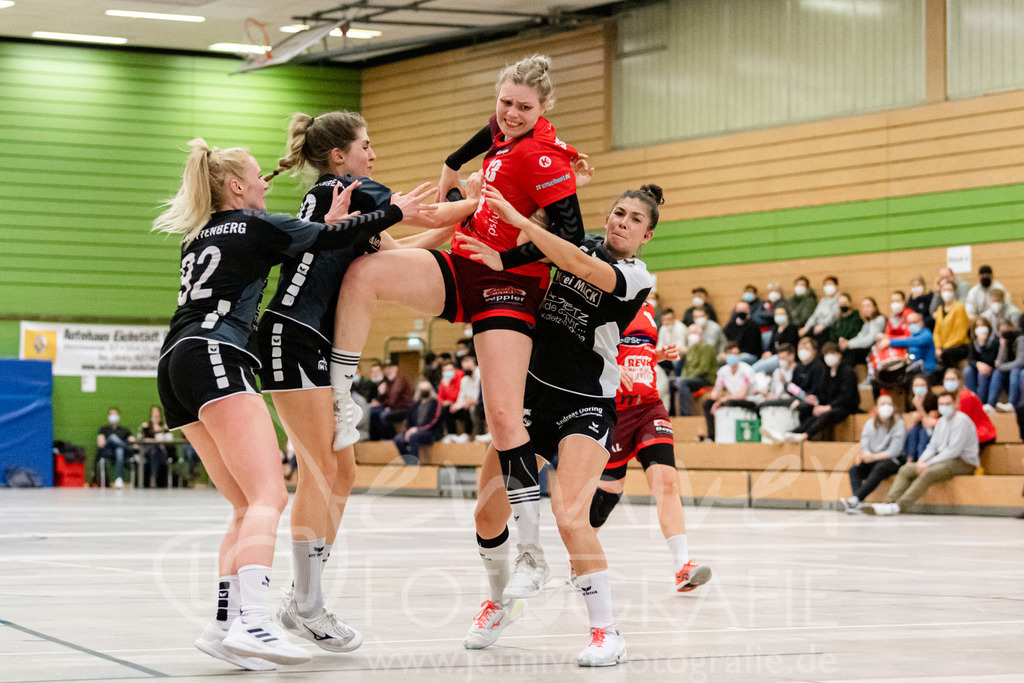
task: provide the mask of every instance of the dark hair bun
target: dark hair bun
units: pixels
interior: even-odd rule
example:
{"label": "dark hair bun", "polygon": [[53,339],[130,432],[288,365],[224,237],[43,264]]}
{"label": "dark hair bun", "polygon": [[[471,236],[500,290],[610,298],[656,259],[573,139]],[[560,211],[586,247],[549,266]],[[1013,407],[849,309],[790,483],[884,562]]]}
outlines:
{"label": "dark hair bun", "polygon": [[660,186],[653,184],[641,185],[640,192],[650,195],[654,201],[656,205],[660,205],[664,204],[663,191]]}

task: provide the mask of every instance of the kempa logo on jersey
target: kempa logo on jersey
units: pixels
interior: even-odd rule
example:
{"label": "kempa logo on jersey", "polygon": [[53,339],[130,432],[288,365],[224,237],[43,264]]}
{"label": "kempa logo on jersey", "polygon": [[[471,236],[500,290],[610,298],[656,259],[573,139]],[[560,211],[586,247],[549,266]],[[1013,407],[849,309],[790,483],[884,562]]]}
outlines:
{"label": "kempa logo on jersey", "polygon": [[536,185],[535,188],[538,191],[555,185],[566,181],[570,179],[571,175],[569,172],[565,174],[547,182],[540,184]]}
{"label": "kempa logo on jersey", "polygon": [[547,168],[551,166],[552,162],[549,156],[541,156],[538,160],[539,166],[543,168]]}
{"label": "kempa logo on jersey", "polygon": [[596,306],[600,304],[602,291],[584,280],[579,278],[572,274],[565,271],[559,270],[558,275],[560,283],[569,288],[577,292],[586,299],[588,303]]}
{"label": "kempa logo on jersey", "polygon": [[510,286],[501,286],[499,287],[493,287],[483,290],[483,298],[490,303],[497,302],[521,303],[525,301],[526,295],[525,290]]}

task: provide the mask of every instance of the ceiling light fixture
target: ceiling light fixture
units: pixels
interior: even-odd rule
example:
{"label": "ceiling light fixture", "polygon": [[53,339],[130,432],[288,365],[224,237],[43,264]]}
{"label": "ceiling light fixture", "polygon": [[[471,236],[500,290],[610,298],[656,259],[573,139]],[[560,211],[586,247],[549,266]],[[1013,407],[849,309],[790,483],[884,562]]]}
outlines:
{"label": "ceiling light fixture", "polygon": [[32,37],[50,40],[80,42],[110,44],[124,44],[128,42],[126,38],[88,35],[73,34],[43,31],[36,31],[31,33]]}
{"label": "ceiling light fixture", "polygon": [[200,23],[205,21],[205,17],[192,15],[183,15],[163,13],[157,13],[123,10],[106,10],[105,14],[109,16],[148,19]]}
{"label": "ceiling light fixture", "polygon": [[2,9],[10,7],[16,4],[13,0],[0,0],[0,9]]}
{"label": "ceiling light fixture", "polygon": [[[356,39],[369,39],[381,36],[382,32],[373,30],[352,28],[348,29],[347,33],[343,33],[339,27],[331,31],[329,35],[336,37],[341,37],[345,36]],[[308,25],[291,25],[280,27],[281,31],[287,33],[297,33],[308,29]]]}
{"label": "ceiling light fixture", "polygon": [[228,43],[217,43],[209,46],[209,50],[217,52],[224,52],[240,54],[261,54],[271,50],[269,46],[250,44]]}

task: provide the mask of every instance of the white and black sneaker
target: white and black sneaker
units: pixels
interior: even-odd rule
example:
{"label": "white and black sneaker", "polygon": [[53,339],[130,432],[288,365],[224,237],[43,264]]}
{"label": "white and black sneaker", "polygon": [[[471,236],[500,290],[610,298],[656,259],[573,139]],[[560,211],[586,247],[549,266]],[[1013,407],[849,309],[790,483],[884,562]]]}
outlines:
{"label": "white and black sneaker", "polygon": [[525,611],[526,605],[525,600],[514,600],[499,606],[490,600],[485,600],[481,605],[481,610],[475,617],[472,625],[464,641],[464,648],[469,649],[482,649],[491,645],[495,642],[506,627],[520,618]]}
{"label": "white and black sneaker", "polygon": [[840,498],[840,502],[846,514],[857,515],[863,515],[864,511],[862,508],[862,503],[855,495],[848,498]]}
{"label": "white and black sneaker", "polygon": [[503,592],[504,601],[529,598],[538,595],[550,577],[550,571],[541,548],[532,544],[518,544],[518,555],[510,579]]}
{"label": "white and black sneaker", "polygon": [[214,624],[208,624],[201,635],[195,642],[196,648],[212,657],[222,660],[243,669],[254,671],[267,671],[276,669],[277,665],[273,662],[260,658],[239,656],[227,650],[223,645],[223,641],[227,635],[227,631]]}
{"label": "white and black sneaker", "polygon": [[302,664],[310,661],[312,657],[306,650],[289,642],[282,627],[267,615],[259,621],[246,623],[240,618],[233,622],[223,642],[224,649],[243,657],[256,657],[280,664]]}
{"label": "white and black sneaker", "polygon": [[362,408],[353,401],[349,392],[343,392],[333,391],[334,403],[335,437],[333,444],[333,448],[336,452],[354,444],[359,440],[359,433],[356,426],[362,418]]}
{"label": "white and black sneaker", "polygon": [[312,617],[303,617],[298,613],[296,604],[290,592],[282,602],[278,614],[281,624],[289,633],[312,642],[322,649],[332,652],[350,652],[360,647],[362,640],[361,633],[337,619],[336,615],[325,607],[321,607],[318,613]]}
{"label": "white and black sneaker", "polygon": [[625,643],[623,635],[612,625],[604,628],[591,628],[591,639],[589,643],[579,654],[577,660],[578,665],[582,667],[593,667],[612,666],[627,661],[627,656]]}

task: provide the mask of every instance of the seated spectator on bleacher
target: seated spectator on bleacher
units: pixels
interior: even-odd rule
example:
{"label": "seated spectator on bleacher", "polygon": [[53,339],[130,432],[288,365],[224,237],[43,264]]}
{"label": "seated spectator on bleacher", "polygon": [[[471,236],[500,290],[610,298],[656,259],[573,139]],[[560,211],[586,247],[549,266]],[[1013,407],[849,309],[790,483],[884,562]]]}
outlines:
{"label": "seated spectator on bleacher", "polygon": [[[674,345],[679,349],[685,348],[687,328],[683,323],[676,319],[673,308],[666,308],[663,312],[661,318],[661,325],[658,329],[657,347],[662,347]],[[670,378],[678,375],[681,369],[681,362],[666,359],[658,363]]]}
{"label": "seated spectator on bleacher", "polygon": [[707,314],[703,310],[694,311],[693,320],[693,324],[697,325],[701,332],[702,341],[715,349],[716,356],[725,350],[726,340],[725,336],[721,327],[716,321],[709,319]]}
{"label": "seated spectator on bleacher", "polygon": [[828,326],[837,320],[840,314],[838,286],[838,279],[834,276],[826,276],[823,280],[823,296],[819,299],[813,312],[801,328],[799,333],[801,337],[808,336],[814,336],[819,345],[824,343],[824,332]]}
{"label": "seated spectator on bleacher", "polygon": [[976,394],[962,385],[959,371],[954,368],[950,368],[945,371],[943,385],[944,390],[955,395],[956,399],[956,409],[971,419],[974,423],[979,442],[982,448],[995,442],[996,430],[984,408],[982,402]]}
{"label": "seated spectator on bleacher", "polygon": [[753,318],[753,313],[762,307],[764,302],[759,296],[757,287],[752,284],[746,285],[740,299],[748,304],[750,314]]}
{"label": "seated spectator on bleacher", "polygon": [[906,376],[911,377],[917,374],[926,374],[931,375],[935,372],[936,364],[936,359],[934,339],[932,333],[923,323],[921,315],[916,312],[909,312],[906,318],[909,337],[894,337],[890,339],[884,339],[879,342],[879,347],[883,349],[887,345],[897,348],[907,348],[909,364],[906,369]]}
{"label": "seated spectator on bleacher", "polygon": [[958,367],[960,362],[968,357],[970,344],[969,331],[970,324],[964,305],[955,299],[955,287],[952,281],[944,280],[940,283],[938,300],[940,304],[931,312],[935,323],[933,333],[936,350],[937,366],[941,372],[950,367]]}
{"label": "seated spectator on bleacher", "polygon": [[378,394],[376,400],[370,404],[370,439],[374,441],[381,440],[390,440],[394,438],[396,425],[405,420],[413,401],[413,392],[412,387],[406,379],[400,375],[398,366],[390,362],[384,369],[384,379],[378,386]]}
{"label": "seated spectator on bleacher", "polygon": [[[465,410],[454,412],[451,409],[458,399],[462,381],[464,374],[461,369],[456,369],[453,361],[447,360],[442,367],[441,381],[437,389],[437,396],[442,412],[442,422],[445,428],[446,435],[443,440],[447,443],[453,441],[456,435],[463,433],[468,433],[471,423],[469,412]],[[460,421],[462,425],[461,430],[459,426]]]}
{"label": "seated spectator on bleacher", "polygon": [[959,277],[949,266],[944,266],[939,269],[936,281],[936,289],[940,285],[942,280],[948,280],[954,284],[955,292],[955,299],[965,304],[971,285],[964,279]]}
{"label": "seated spectator on bleacher", "polygon": [[922,375],[918,375],[912,381],[910,401],[913,423],[907,431],[903,452],[907,461],[916,462],[927,446],[939,416],[937,408],[937,395],[933,392],[929,379]]}
{"label": "seated spectator on bleacher", "polygon": [[903,451],[905,436],[905,426],[902,415],[896,414],[893,399],[889,394],[883,394],[877,399],[875,415],[866,422],[862,432],[860,442],[860,451],[849,471],[852,496],[841,500],[844,510],[850,514],[860,514],[862,503],[878,486],[881,482],[897,473],[899,469],[906,461]]}
{"label": "seated spectator on bleacher", "polygon": [[[825,331],[822,336],[826,341],[838,344],[841,339],[851,340],[859,333],[865,323],[857,310],[852,305],[852,300],[848,293],[841,293],[839,297],[840,315]],[[843,351],[842,346],[839,351]]]}
{"label": "seated spectator on bleacher", "polygon": [[990,303],[988,309],[982,311],[979,317],[988,321],[993,334],[1000,330],[1004,323],[1015,329],[1021,315],[1019,309],[1007,301],[1008,297],[1004,291],[993,286],[989,291]]}
{"label": "seated spectator on bleacher", "polygon": [[809,285],[809,280],[803,275],[794,280],[794,293],[787,300],[791,323],[799,329],[803,327],[814,311],[818,301],[817,294]]}
{"label": "seated spectator on bleacher", "polygon": [[[777,348],[777,366],[771,373],[766,392],[758,406],[758,410],[762,423],[760,431],[763,443],[770,444],[782,442],[784,438],[784,433],[799,422],[798,413],[794,407],[800,403],[798,396],[803,394],[793,381],[796,364],[796,346],[785,342]],[[767,409],[777,409],[784,408],[788,414],[788,426],[783,427],[777,413],[769,413]],[[755,375],[756,380],[763,379],[764,375]]]}
{"label": "seated spectator on bleacher", "polygon": [[370,367],[370,377],[365,377],[361,376],[357,367],[356,375],[353,380],[352,392],[361,395],[368,405],[372,403],[377,398],[378,388],[384,378],[383,366],[378,362],[373,362]]}
{"label": "seated spectator on bleacher", "polygon": [[703,407],[707,428],[707,438],[713,441],[715,437],[715,419],[714,415],[720,407],[736,405],[756,410],[756,406],[748,401],[748,396],[754,376],[750,366],[740,360],[740,349],[736,342],[731,341],[726,343],[726,363],[718,370],[715,384],[709,395],[709,399],[704,402]]}
{"label": "seated spectator on bleacher", "polygon": [[436,390],[440,382],[441,378],[443,360],[439,355],[429,351],[424,357],[423,377],[428,380]]}
{"label": "seated spectator on bleacher", "polygon": [[115,478],[112,485],[118,489],[123,488],[123,476],[126,457],[130,456],[136,439],[130,430],[120,423],[120,416],[119,409],[115,407],[108,410],[108,423],[99,428],[97,438],[96,467],[98,473],[100,467],[104,466],[101,460],[109,460],[114,462],[115,468]]}
{"label": "seated spectator on bleacher", "polygon": [[906,307],[906,294],[901,290],[895,290],[891,293],[890,300],[890,315],[887,322],[884,334],[889,339],[900,337],[906,337],[910,335],[907,318],[910,312]]}
{"label": "seated spectator on bleacher", "polygon": [[963,371],[963,383],[966,388],[977,395],[981,401],[986,412],[994,413],[996,400],[990,396],[990,385],[999,350],[999,336],[993,333],[989,323],[985,318],[980,317],[975,319],[973,326],[973,339],[971,343],[968,358],[968,362]]}
{"label": "seated spectator on bleacher", "polygon": [[917,462],[907,462],[899,468],[896,478],[883,503],[863,506],[864,513],[877,515],[893,515],[906,513],[921,496],[934,484],[950,480],[955,476],[972,474],[980,464],[978,437],[974,423],[965,415],[957,410],[955,397],[950,392],[943,392],[938,399],[938,409],[941,416],[936,425],[934,433],[928,445]]}
{"label": "seated spectator on bleacher", "polygon": [[456,435],[453,440],[457,442],[468,442],[475,436],[482,433],[482,406],[480,406],[480,375],[475,356],[471,355],[464,355],[461,359],[461,365],[463,374],[457,399],[450,407],[451,413],[458,413],[465,411],[469,416],[469,432]]}
{"label": "seated spectator on bleacher", "polygon": [[830,342],[821,347],[827,369],[822,380],[820,393],[808,395],[804,400],[810,406],[800,409],[802,422],[792,431],[785,434],[785,439],[798,442],[817,436],[859,410],[860,396],[855,372],[852,367],[841,362],[842,357],[837,345]]}
{"label": "seated spectator on bleacher", "polygon": [[[990,266],[982,265],[978,272],[978,283],[971,287],[964,302],[967,314],[972,321],[988,309],[992,301],[991,292],[997,289],[1005,293],[1006,289],[1001,283],[993,279],[993,272]],[[1008,296],[1003,301],[1009,302]]]}
{"label": "seated spectator on bleacher", "polygon": [[433,387],[430,382],[424,379],[418,383],[414,402],[409,410],[404,431],[392,438],[406,466],[419,464],[419,449],[423,446],[432,444],[442,436],[441,408]]}
{"label": "seated spectator on bleacher", "polygon": [[705,288],[698,286],[692,290],[693,299],[692,304],[684,313],[682,321],[685,326],[689,326],[695,322],[694,317],[694,313],[699,310],[703,310],[706,316],[712,321],[717,323],[718,319],[717,313]]}
{"label": "seated spectator on bleacher", "polygon": [[755,307],[751,307],[751,320],[759,327],[762,337],[762,351],[766,352],[770,350],[769,344],[774,324],[775,309],[780,305],[789,306],[782,298],[782,291],[778,282],[772,282],[768,284],[766,297]]}
{"label": "seated spectator on bleacher", "polygon": [[856,335],[851,338],[840,337],[836,342],[842,352],[844,362],[853,365],[866,364],[870,349],[884,332],[886,323],[886,319],[879,310],[876,301],[871,297],[865,297],[860,303],[860,316],[863,324]]}
{"label": "seated spectator on bleacher", "polygon": [[799,340],[797,327],[790,322],[787,304],[780,302],[774,309],[773,319],[766,350],[762,353],[761,358],[752,366],[755,373],[771,374],[778,366],[778,356],[779,348],[784,345],[789,345],[795,348]]}
{"label": "seated spectator on bleacher", "polygon": [[[669,408],[672,415],[689,416],[692,412],[692,397],[698,390],[714,385],[718,369],[717,356],[714,348],[702,340],[699,326],[694,324],[689,327],[686,343],[684,365],[679,377],[670,380],[673,387],[671,394],[673,403]],[[678,393],[678,408],[675,397]]]}
{"label": "seated spectator on bleacher", "polygon": [[[749,304],[742,300],[736,303],[729,320],[723,331],[728,342],[736,342],[740,351],[740,360],[749,365],[753,364],[760,358],[762,351],[761,330],[750,321]],[[725,361],[725,353],[719,356],[720,361]],[[659,345],[662,343],[659,336]]]}
{"label": "seated spectator on bleacher", "polygon": [[[146,440],[143,451],[144,471],[149,475],[143,480],[148,480],[150,488],[155,488],[157,484],[157,475],[161,468],[169,467],[176,453],[173,445],[166,443],[153,443],[159,441],[168,442],[174,439],[164,420],[162,410],[159,405],[152,405],[150,411],[150,419],[139,426],[139,433],[141,438]],[[138,485],[142,486],[141,480]]]}
{"label": "seated spectator on bleacher", "polygon": [[798,362],[793,371],[792,387],[790,393],[801,402],[806,402],[806,397],[811,395],[818,396],[821,392],[826,370],[825,366],[817,354],[817,345],[813,338],[805,337],[799,340],[797,348],[797,358]]}
{"label": "seated spectator on bleacher", "polygon": [[790,385],[794,383],[794,373],[797,366],[796,359],[796,346],[785,342],[777,348],[777,367],[771,372],[768,392],[766,396],[766,401],[791,400],[797,397],[791,394]]}
{"label": "seated spectator on bleacher", "polygon": [[[1020,329],[1005,332],[1000,338],[1000,350],[997,359],[996,369],[993,375],[992,383],[999,387],[999,392],[1006,388],[1008,395],[1007,403],[997,403],[996,408],[1001,412],[1014,412],[1017,406],[1021,404],[1024,379],[1024,335]],[[1019,319],[1019,325],[1024,329],[1024,315]]]}
{"label": "seated spectator on bleacher", "polygon": [[910,293],[910,297],[906,304],[907,308],[920,314],[923,322],[928,329],[933,329],[934,323],[932,316],[932,301],[935,294],[925,288],[925,279],[919,275],[911,280]]}

